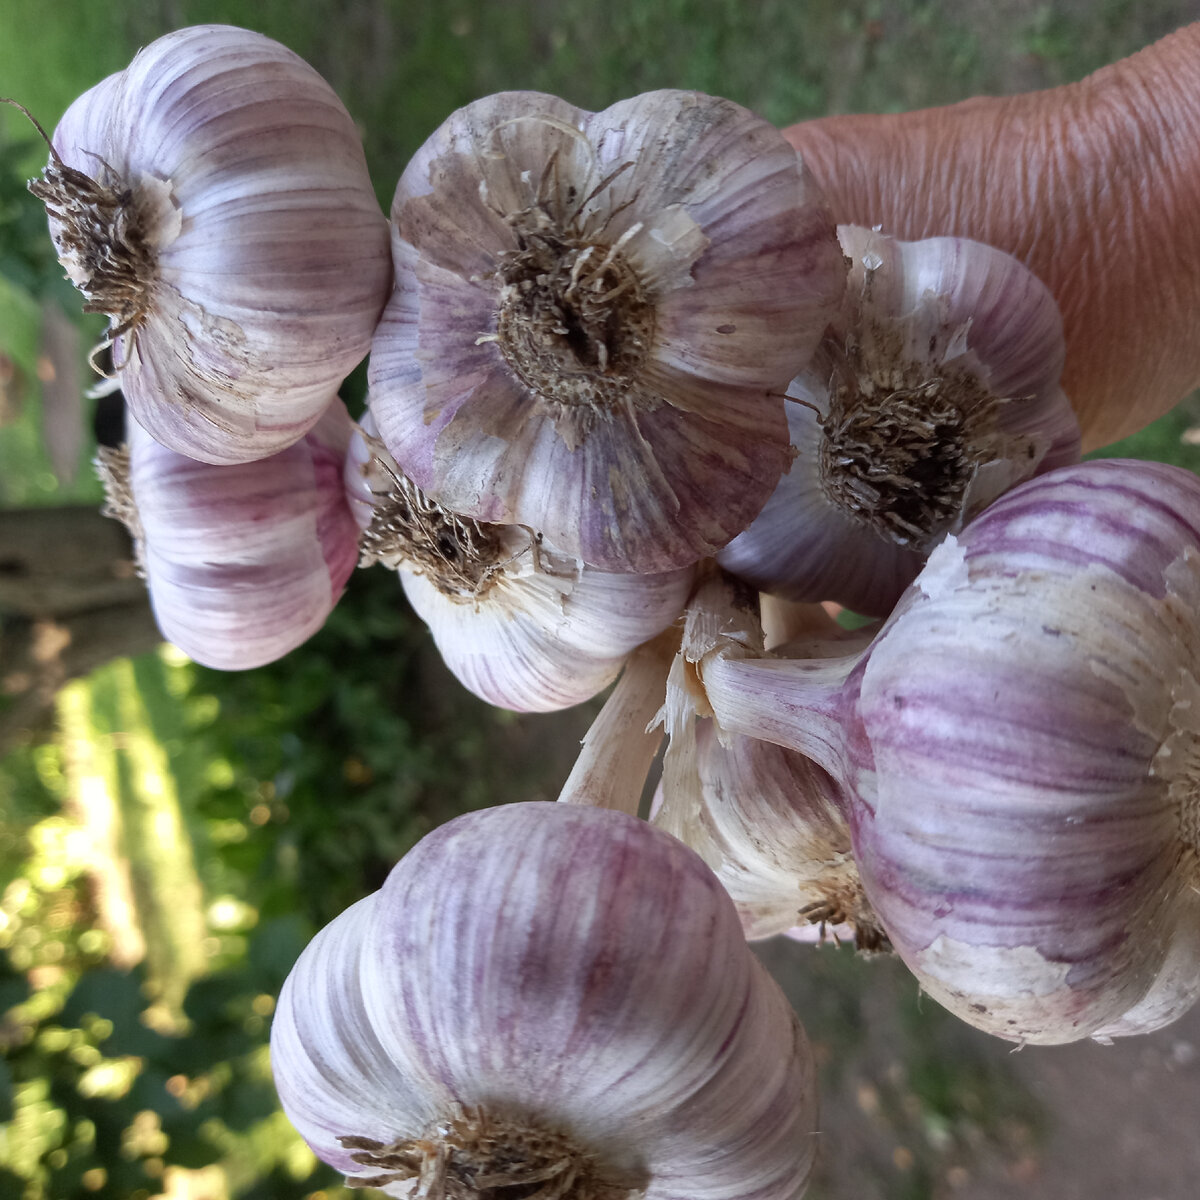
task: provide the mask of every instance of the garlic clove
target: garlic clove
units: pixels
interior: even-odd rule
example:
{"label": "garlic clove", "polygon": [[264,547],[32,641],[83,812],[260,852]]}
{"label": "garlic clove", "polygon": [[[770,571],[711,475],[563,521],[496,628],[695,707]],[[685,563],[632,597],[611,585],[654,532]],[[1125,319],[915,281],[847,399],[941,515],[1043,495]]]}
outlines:
{"label": "garlic clove", "polygon": [[404,592],[415,612],[429,627],[444,662],[465,687],[487,702],[516,711],[555,711],[593,697],[615,679],[630,652],[668,627],[681,615],[694,579],[693,567],[642,575],[617,574],[586,567],[522,527],[481,523],[445,511],[406,478],[374,433],[374,417],[368,412],[346,460],[346,486],[357,521],[363,529],[364,564],[379,561],[398,571]]}
{"label": "garlic clove", "polygon": [[271,1053],[277,1076],[287,1073],[289,1114],[317,1155],[346,1175],[356,1175],[358,1166],[340,1140],[341,1131],[352,1128],[362,1137],[386,1143],[391,1139],[392,1115],[379,1112],[377,1097],[386,1093],[393,1113],[421,1126],[433,1116],[428,1103],[390,1059],[364,1010],[358,977],[363,965],[358,929],[378,899],[375,892],[350,907],[317,935],[286,978],[271,1028]]}
{"label": "garlic clove", "polygon": [[[886,354],[884,343],[901,339],[896,361],[923,361],[930,366],[974,368],[1000,397],[1040,396],[1057,385],[1066,356],[1061,319],[1056,303],[1044,284],[1016,258],[985,244],[957,237],[938,237],[906,242],[862,226],[839,225],[839,242],[852,263],[847,293],[856,297],[861,314],[858,332],[865,354]],[[1065,418],[1058,428],[1066,444],[1054,447],[1056,455],[1078,454],[1078,433]],[[1066,465],[1066,457],[1053,465]]]}
{"label": "garlic clove", "polygon": [[1094,1031],[1091,1036],[1095,1040],[1106,1043],[1117,1037],[1151,1033],[1172,1023],[1189,1011],[1200,997],[1200,895],[1194,889],[1181,894],[1177,901],[1177,917],[1174,931],[1161,966],[1146,991],[1136,1003],[1116,1020]]}
{"label": "garlic clove", "polygon": [[364,356],[390,285],[386,224],[377,206],[355,125],[328,84],[292,51],[259,34],[226,26],[198,26],[166,35],[141,51],[131,64],[75,101],[55,131],[51,163],[33,190],[47,205],[53,237],[68,274],[84,292],[88,310],[108,313],[115,367],[135,418],[165,446],[206,462],[228,464],[265,457],[302,437],[334,400],[341,381]]}
{"label": "garlic clove", "polygon": [[942,535],[956,531],[1005,491],[1026,478],[1078,460],[1080,442],[1077,421],[1057,383],[1065,355],[1060,315],[1048,290],[1019,261],[988,246],[958,238],[934,238],[908,244],[867,229],[841,225],[838,237],[852,265],[842,312],[811,365],[789,386],[788,424],[797,459],[755,522],[719,554],[722,565],[758,587],[797,601],[834,600],[867,614],[885,616]]}
{"label": "garlic clove", "polygon": [[[747,949],[730,902],[701,860],[673,839],[622,813],[558,804],[512,804],[458,818],[430,834],[401,861],[371,904],[350,911],[306,950],[281,996],[271,1062],[284,1110],[320,1154],[337,1119],[365,1120],[335,1132],[356,1161],[355,1178],[406,1195],[414,1177],[435,1178],[453,1195],[470,1170],[524,1188],[557,1176],[553,1194],[565,1200],[638,1194],[649,1200],[789,1200],[801,1196],[813,1159],[813,1065],[804,1035],[780,991]],[[352,1015],[339,1029],[328,1020],[343,1010]],[[348,1079],[349,1063],[362,1063],[361,1079]]]}
{"label": "garlic clove", "polygon": [[222,466],[199,462],[161,446],[130,417],[126,450],[100,459],[109,497],[108,513],[125,521],[135,539],[137,556],[161,633],[199,663],[220,669],[246,669],[279,659],[322,626],[343,590],[357,558],[357,530],[345,499],[341,473],[353,423],[339,400],[301,441],[260,462]]}
{"label": "garlic clove", "polygon": [[413,159],[398,186],[392,210],[396,287],[372,347],[372,402],[382,438],[408,477],[445,507],[476,520],[527,526],[593,567],[630,572],[657,572],[687,565],[724,544],[755,515],[788,461],[786,430],[778,393],[808,356],[843,290],[844,270],[826,211],[791,150],[768,125],[726,101],[684,92],[656,92],[593,115],[537,93],[507,93],[477,102],[453,115]]}
{"label": "garlic clove", "polygon": [[[761,389],[764,379],[785,383],[797,362],[809,358],[844,288],[844,270],[829,236],[830,214],[813,178],[768,123],[731,101],[684,92],[655,91],[617,103],[588,119],[585,132],[596,147],[601,172],[631,164],[608,188],[613,207],[622,210],[608,220],[607,231],[619,241],[640,225],[647,226],[625,247],[633,265],[661,296],[656,313],[657,360],[688,376],[752,390]],[[639,259],[647,242],[670,264],[653,269]]]}
{"label": "garlic clove", "polygon": [[554,711],[587,701],[613,682],[630,652],[676,618],[682,610],[690,585],[690,571],[634,577],[594,571],[564,577],[541,571],[515,577],[499,576],[488,595],[473,603],[446,596],[426,577],[402,571],[401,582],[407,599],[430,628],[445,664],[468,690],[488,702],[517,712]]}

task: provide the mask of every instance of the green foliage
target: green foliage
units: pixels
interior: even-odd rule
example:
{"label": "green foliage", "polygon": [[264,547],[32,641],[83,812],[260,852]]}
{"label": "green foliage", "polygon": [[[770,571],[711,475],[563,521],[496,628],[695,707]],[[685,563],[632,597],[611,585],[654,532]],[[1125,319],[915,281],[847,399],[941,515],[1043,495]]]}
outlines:
{"label": "green foliage", "polygon": [[[28,1041],[9,1053],[9,1067],[20,1104],[14,1132],[39,1151],[35,1160],[14,1161],[27,1200],[71,1200],[89,1195],[111,1200],[159,1193],[164,1170],[174,1166],[194,1170],[220,1163],[239,1168],[243,1176],[271,1175],[275,1198],[296,1200],[337,1179],[302,1149],[293,1135],[262,1140],[263,1128],[274,1131],[279,1119],[265,1056],[266,1021],[281,979],[278,966],[251,954],[242,966],[213,975],[192,986],[186,1003],[190,1023],[186,1033],[167,1036],[145,1027],[145,982],[142,973],[97,969],[82,975],[58,1016],[30,1027]],[[277,941],[294,958],[309,933],[268,922],[260,932],[262,941]]]}
{"label": "green foliage", "polygon": [[[22,141],[7,141],[0,134],[0,274],[12,284],[34,295],[63,275],[55,256],[52,244],[46,234],[45,217],[40,205],[28,194],[25,181],[24,165],[32,155],[39,152],[39,142],[33,138]],[[61,294],[75,305],[69,286],[64,282]]]}
{"label": "green foliage", "polygon": [[422,800],[442,775],[443,747],[420,734],[409,711],[418,654],[426,644],[409,623],[395,578],[379,571],[356,575],[350,593],[321,632],[303,650],[259,671],[228,674],[196,668],[185,703],[208,715],[203,725],[192,730],[188,753],[197,757],[197,734],[203,735],[208,761],[228,764],[228,770],[196,800],[196,810],[220,831],[215,851],[224,881],[243,880],[265,913],[304,912],[314,924],[323,924],[378,883],[395,862],[432,823],[419,812]]}

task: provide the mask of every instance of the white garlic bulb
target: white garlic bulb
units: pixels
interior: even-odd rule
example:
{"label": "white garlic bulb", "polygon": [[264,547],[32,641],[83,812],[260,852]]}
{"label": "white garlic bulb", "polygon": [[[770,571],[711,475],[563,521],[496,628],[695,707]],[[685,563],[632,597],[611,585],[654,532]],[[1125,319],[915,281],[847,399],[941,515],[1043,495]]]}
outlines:
{"label": "white garlic bulb", "polygon": [[127,443],[120,452],[103,452],[98,464],[107,484],[108,514],[122,519],[134,535],[138,567],[146,580],[155,617],[163,636],[202,665],[228,670],[247,669],[277,660],[320,629],[340,596],[356,562],[358,531],[345,498],[342,476],[352,423],[341,400],[337,400],[300,441],[261,461],[223,466],[199,462],[157,444],[131,417],[127,419]]}
{"label": "white garlic bulb", "polygon": [[[710,720],[694,724],[696,812],[682,839],[705,858],[736,905],[747,939],[762,939],[806,925],[813,926],[818,941],[831,929],[863,951],[881,950],[888,943],[866,897],[852,853],[849,826],[842,809],[840,790],[830,775],[804,755],[752,738],[734,734],[723,747]],[[662,825],[680,796],[671,792],[664,778],[663,798],[655,822]]]}
{"label": "white garlic bulb", "polygon": [[790,458],[781,391],[808,359],[844,289],[845,269],[829,214],[795,152],[769,124],[729,101],[690,92],[661,90],[588,114],[550,95],[510,92],[475,102],[451,116],[414,157],[399,182],[391,210],[397,286],[371,346],[372,407],[383,439],[407,476],[444,507],[482,522],[527,525],[569,555],[608,570],[651,572],[687,565],[722,546],[758,512]]}
{"label": "white garlic bulb", "polygon": [[852,265],[843,308],[811,364],[789,387],[788,423],[797,458],[756,520],[718,555],[722,566],[761,589],[799,601],[835,600],[858,612],[885,616],[943,535],[956,531],[1002,493],[1026,478],[1079,460],[1079,424],[1058,382],[1065,354],[1061,317],[1049,290],[1017,259],[978,242],[948,236],[907,243],[866,228],[840,226],[839,239]]}
{"label": "white garlic bulb", "polygon": [[803,1192],[815,1150],[813,1064],[803,1031],[778,988],[748,949],[729,899],[700,859],[672,838],[623,813],[558,804],[523,803],[467,814],[430,833],[396,866],[383,886],[323,930],[300,958],[283,987],[272,1029],[272,1068],[284,1110],[316,1153],[359,1185],[380,1186],[388,1195],[466,1198],[508,1194],[560,1200],[796,1200]]}
{"label": "white garlic bulb", "polygon": [[[727,577],[714,576],[701,587],[689,609],[680,647],[671,669],[661,716],[670,737],[652,818],[657,825],[694,849],[712,868],[735,903],[747,938],[759,940],[810,923],[821,939],[830,928],[865,952],[883,948],[887,942],[866,898],[853,856],[842,788],[825,770],[803,755],[752,737],[720,732],[711,720],[704,688],[694,680],[694,665],[720,646],[761,653],[763,642],[754,603]],[[866,644],[864,637],[839,630],[834,637],[782,647],[777,653],[796,656],[845,654]]]}
{"label": "white garlic bulb", "polygon": [[346,485],[356,517],[363,529],[364,563],[381,562],[397,570],[408,602],[429,628],[446,666],[473,693],[491,704],[517,711],[553,711],[584,702],[612,683],[632,649],[660,633],[682,615],[693,581],[693,567],[645,575],[617,574],[585,566],[519,526],[489,525],[446,512],[408,480],[376,437],[372,415],[367,413],[347,459]]}
{"label": "white garlic bulb", "polygon": [[329,85],[295,53],[261,34],[226,26],[198,26],[166,35],[141,51],[127,69],[104,80],[73,103],[56,129],[45,178],[30,187],[45,202],[60,259],[87,300],[86,310],[108,313],[116,374],[135,418],[163,445],[206,462],[230,463],[265,457],[302,437],[334,399],[341,381],[365,355],[391,283],[386,224],[374,195],[356,126]]}
{"label": "white garlic bulb", "polygon": [[1200,481],[1190,472],[1156,463],[1106,460],[1065,468],[1018,486],[936,551],[868,650],[846,658],[820,661],[754,660],[744,646],[718,648],[700,666],[707,698],[722,728],[762,737],[810,755],[831,773],[844,791],[855,856],[869,898],[889,938],[930,994],[977,1027],[1016,1041],[1051,1043],[1148,1031],[1182,1014],[1200,995],[1197,765],[1200,761]]}

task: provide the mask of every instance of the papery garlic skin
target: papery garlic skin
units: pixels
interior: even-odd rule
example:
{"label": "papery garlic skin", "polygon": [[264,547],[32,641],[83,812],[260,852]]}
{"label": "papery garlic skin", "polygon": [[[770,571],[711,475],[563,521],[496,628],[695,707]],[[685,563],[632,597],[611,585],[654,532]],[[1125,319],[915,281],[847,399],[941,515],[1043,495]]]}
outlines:
{"label": "papery garlic skin", "polygon": [[894,945],[929,993],[973,1025],[1015,1041],[1050,1043],[1147,1031],[1180,1015],[1200,993],[1200,910],[1196,904],[1200,702],[1200,482],[1189,472],[1155,463],[1108,460],[1065,469],[1021,485],[937,550],[867,653],[821,665],[716,658],[702,668],[707,697],[724,728],[754,732],[813,755],[848,789],[855,858],[870,900]]}
{"label": "papery garlic skin", "polygon": [[222,466],[198,462],[159,445],[131,417],[127,419],[126,462],[108,458],[109,513],[124,520],[135,536],[138,564],[146,580],[155,617],[163,636],[202,665],[227,670],[249,669],[276,660],[306,640],[322,626],[340,596],[357,560],[357,529],[346,501],[341,475],[353,422],[339,399],[300,441],[260,462]]}
{"label": "papery garlic skin", "polygon": [[272,1067],[284,1110],[317,1154],[340,1170],[396,1196],[411,1194],[413,1176],[442,1173],[447,1196],[484,1194],[462,1183],[470,1155],[454,1150],[454,1123],[496,1126],[502,1165],[525,1162],[530,1147],[554,1139],[571,1148],[544,1194],[560,1198],[644,1196],[648,1200],[789,1200],[802,1194],[815,1152],[813,1066],[803,1033],[781,992],[746,948],[732,905],[702,861],[673,839],[623,813],[527,802],[469,814],[435,830],[401,861],[382,888],[321,932],[299,960],[283,988],[272,1031]]}
{"label": "papery garlic skin", "polygon": [[[690,589],[691,569],[646,576],[629,576],[570,566],[562,576],[532,566],[533,552],[525,550],[525,572],[504,573],[478,603],[466,604],[444,595],[426,577],[400,572],[405,596],[428,627],[448,668],[471,692],[493,705],[521,712],[556,711],[591,699],[615,679],[630,652],[680,616]],[[544,547],[535,557],[545,560],[549,557]]]}
{"label": "papery garlic skin", "polygon": [[1061,317],[1049,290],[1015,258],[980,243],[952,236],[907,243],[861,227],[839,226],[839,240],[852,265],[843,308],[810,366],[788,387],[788,431],[798,456],[757,519],[718,555],[722,566],[760,589],[798,601],[835,600],[858,612],[885,617],[942,536],[956,531],[998,496],[1024,479],[1079,460],[1079,424],[1058,384],[1065,356]]}
{"label": "papery garlic skin", "polygon": [[[644,575],[619,574],[588,567],[561,553],[520,526],[487,525],[449,514],[416,493],[381,444],[372,440],[374,421],[368,413],[347,457],[346,485],[357,520],[368,530],[364,543],[370,557],[396,569],[409,604],[429,628],[446,667],[474,694],[492,705],[523,712],[555,711],[589,700],[615,679],[630,652],[671,625],[682,614],[695,575],[692,567]],[[388,540],[401,523],[388,510],[400,486],[405,486],[403,536]]]}
{"label": "papery garlic skin", "polygon": [[333,401],[342,380],[364,356],[391,284],[386,225],[375,198],[355,124],[329,85],[295,53],[261,34],[226,26],[197,26],[166,35],[141,51],[126,70],[109,77],[74,102],[55,131],[47,181],[70,170],[91,177],[108,196],[99,206],[69,202],[40,181],[33,189],[47,204],[54,238],[67,273],[89,299],[88,309],[111,314],[115,371],[134,416],[161,444],[204,462],[227,464],[265,457],[301,438]]}
{"label": "papery garlic skin", "polygon": [[736,736],[723,748],[711,723],[704,721],[696,731],[698,771],[702,792],[701,823],[717,862],[710,862],[738,909],[746,937],[753,940],[784,933],[801,924],[815,926],[818,941],[832,928],[863,951],[884,949],[888,943],[867,900],[852,853],[849,824],[843,812],[840,790],[829,774],[803,755],[750,737]]}
{"label": "papery garlic skin", "polygon": [[792,149],[770,125],[730,102],[690,92],[660,90],[590,113],[539,93],[503,93],[459,109],[417,153],[399,182],[391,211],[397,286],[371,346],[372,405],[384,441],[409,478],[445,507],[484,522],[525,525],[588,565],[625,572],[655,572],[688,565],[725,544],[757,514],[790,457],[780,394],[811,353],[844,289],[845,270],[828,212]]}

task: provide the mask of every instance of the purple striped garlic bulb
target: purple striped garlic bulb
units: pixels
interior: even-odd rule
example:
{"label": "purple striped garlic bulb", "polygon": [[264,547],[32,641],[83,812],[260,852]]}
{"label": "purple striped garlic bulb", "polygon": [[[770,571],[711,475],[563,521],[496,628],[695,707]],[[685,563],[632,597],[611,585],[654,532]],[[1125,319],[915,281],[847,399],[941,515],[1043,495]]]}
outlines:
{"label": "purple striped garlic bulb", "polygon": [[128,68],[104,80],[73,103],[54,132],[49,165],[30,189],[45,203],[61,263],[86,300],[85,310],[107,314],[116,376],[135,417],[162,445],[205,462],[228,464],[266,457],[303,437],[333,402],[343,379],[364,358],[391,285],[386,225],[371,185],[358,131],[338,97],[316,71],[286,47],[256,32],[213,24],[168,33],[139,52]]}
{"label": "purple striped garlic bulb", "polygon": [[445,508],[481,522],[528,526],[570,556],[610,571],[659,572],[690,564],[722,547],[757,514],[791,458],[782,391],[809,358],[844,290],[845,270],[830,215],[795,151],[772,126],[732,102],[692,92],[659,90],[590,114],[552,96],[521,91],[488,97],[455,112],[418,152],[400,179],[391,210],[396,287],[372,344],[370,375],[373,408],[382,438],[408,478]]}
{"label": "purple striped garlic bulb", "polygon": [[930,994],[978,1028],[1021,1042],[1053,1043],[1150,1031],[1179,1017],[1200,994],[1200,480],[1186,470],[1154,463],[1108,459],[1056,471],[1016,488],[936,551],[868,650],[844,658],[808,661],[749,657],[746,647],[717,644],[699,666],[707,698],[722,729],[761,737],[813,757],[844,790],[854,852],[868,898],[892,943]]}
{"label": "purple striped garlic bulb", "polygon": [[1001,494],[1027,477],[1078,461],[1081,440],[1076,417],[1058,383],[1065,355],[1061,316],[1048,288],[1018,260],[985,244],[949,236],[907,243],[859,226],[840,226],[838,235],[851,267],[845,301],[812,362],[789,386],[788,423],[796,460],[754,522],[719,554],[722,566],[760,589],[798,601],[834,600],[862,613],[885,617],[942,536],[958,530]]}
{"label": "purple striped garlic bulb", "polygon": [[656,636],[683,615],[695,572],[692,566],[651,574],[620,574],[589,567],[559,551],[524,527],[488,524],[447,512],[406,478],[377,437],[369,412],[352,441],[346,464],[346,490],[362,533],[363,565],[379,562],[397,571],[407,599],[429,628],[446,667],[476,696],[499,707],[522,712],[559,710],[588,700],[611,683],[634,648]]}
{"label": "purple striped garlic bulb", "polygon": [[119,451],[102,451],[98,464],[109,496],[105,512],[124,521],[134,539],[138,569],[146,581],[155,617],[163,636],[199,663],[222,670],[247,669],[276,661],[320,629],[340,597],[357,559],[358,530],[347,503],[342,478],[352,423],[341,400],[336,400],[314,428],[299,441],[261,461],[223,466],[199,462],[161,446],[129,416],[126,443]]}
{"label": "purple striped garlic bulb", "polygon": [[511,1194],[552,1200],[794,1200],[802,1195],[816,1150],[813,1062],[802,1028],[781,992],[746,946],[732,904],[702,860],[677,841],[624,813],[562,804],[522,803],[467,814],[431,832],[396,866],[383,886],[323,929],[298,960],[282,990],[271,1036],[272,1069],[284,1111],[319,1157],[347,1175],[351,1186],[379,1186],[387,1195],[469,1198]]}

